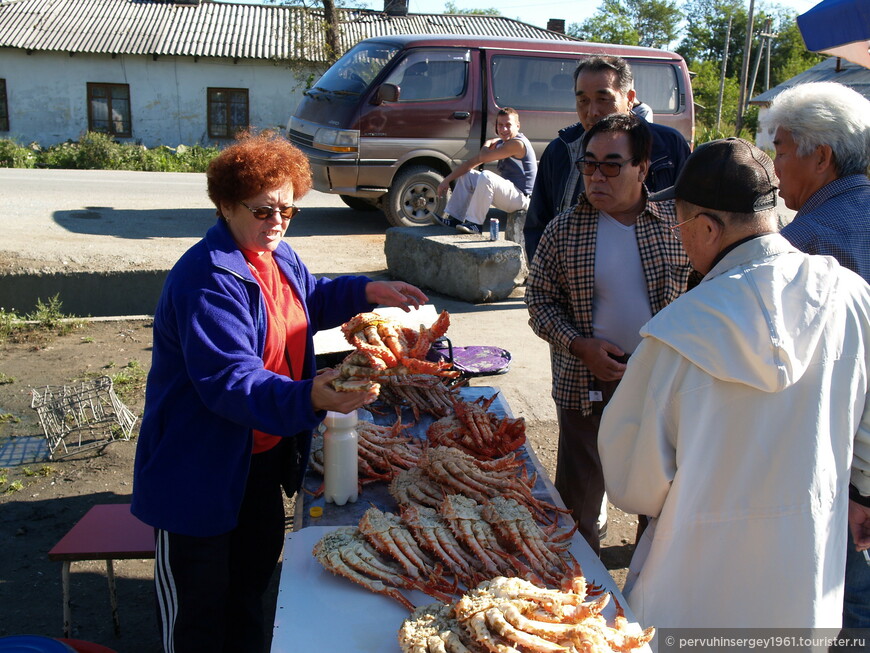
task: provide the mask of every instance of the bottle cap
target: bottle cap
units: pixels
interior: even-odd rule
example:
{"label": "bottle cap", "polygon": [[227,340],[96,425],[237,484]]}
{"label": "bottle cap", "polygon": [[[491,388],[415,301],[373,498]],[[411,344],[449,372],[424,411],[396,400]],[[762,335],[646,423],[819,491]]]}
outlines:
{"label": "bottle cap", "polygon": [[310,516],[313,518],[318,518],[322,516],[323,512],[323,508],[320,506],[312,506],[309,511]]}
{"label": "bottle cap", "polygon": [[347,429],[355,427],[358,422],[357,412],[345,413],[336,412],[332,411],[328,411],[324,423],[328,428]]}

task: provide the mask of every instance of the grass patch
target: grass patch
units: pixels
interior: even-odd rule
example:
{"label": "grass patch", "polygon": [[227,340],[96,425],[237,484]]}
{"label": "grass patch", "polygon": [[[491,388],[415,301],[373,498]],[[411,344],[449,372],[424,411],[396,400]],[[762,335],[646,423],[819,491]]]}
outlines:
{"label": "grass patch", "polygon": [[15,379],[13,377],[9,376],[4,373],[0,372],[0,385],[10,384],[15,382]]}
{"label": "grass patch", "polygon": [[46,464],[35,470],[28,467],[23,467],[22,470],[23,474],[27,477],[47,477],[51,476],[54,472],[53,468],[49,465]]}
{"label": "grass patch", "polygon": [[128,362],[127,365],[111,376],[116,395],[123,401],[127,403],[144,391],[147,377],[147,374],[141,363],[137,360],[133,359]]}
{"label": "grass patch", "polygon": [[8,483],[3,489],[3,494],[11,494],[23,490],[25,486],[23,482],[19,480]]}
{"label": "grass patch", "polygon": [[65,315],[62,311],[62,303],[58,293],[44,302],[41,298],[37,300],[36,309],[30,313],[19,314],[13,310],[9,311],[4,308],[0,308],[0,343],[9,342],[19,343],[30,342],[42,344],[53,337],[65,335],[83,326],[84,322],[71,315]]}
{"label": "grass patch", "polygon": [[111,135],[94,132],[84,132],[77,141],[69,141],[44,149],[36,143],[24,146],[11,139],[0,139],[0,167],[30,168],[39,167],[49,168],[127,170],[161,172],[205,172],[209,162],[220,152],[219,148],[200,145],[180,145],[175,148],[161,146],[150,149],[134,143],[116,142]]}
{"label": "grass patch", "polygon": [[8,423],[15,424],[19,423],[21,420],[11,413],[2,413],[0,416],[0,424]]}

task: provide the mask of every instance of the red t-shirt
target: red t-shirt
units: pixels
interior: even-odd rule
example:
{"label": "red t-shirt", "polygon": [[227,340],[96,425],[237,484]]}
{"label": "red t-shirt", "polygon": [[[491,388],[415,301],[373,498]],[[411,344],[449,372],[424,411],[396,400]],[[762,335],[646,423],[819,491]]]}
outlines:
{"label": "red t-shirt", "polygon": [[[267,326],[263,360],[265,369],[299,381],[301,376],[305,358],[308,325],[302,304],[286,277],[281,273],[270,251],[258,255],[254,252],[242,250],[254,277],[261,287],[266,308]],[[265,452],[277,445],[281,438],[254,429],[254,440],[253,453]]]}

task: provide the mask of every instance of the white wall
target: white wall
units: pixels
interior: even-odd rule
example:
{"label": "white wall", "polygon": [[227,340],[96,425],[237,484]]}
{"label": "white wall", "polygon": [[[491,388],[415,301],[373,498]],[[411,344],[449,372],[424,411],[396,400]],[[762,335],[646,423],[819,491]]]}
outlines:
{"label": "white wall", "polygon": [[[759,130],[756,132],[755,141],[756,146],[768,152],[774,151],[773,138],[772,134],[768,134],[766,130],[762,130],[759,126]],[[768,107],[764,106],[759,106],[759,124],[768,110]]]}
{"label": "white wall", "polygon": [[87,82],[124,83],[130,86],[132,138],[118,140],[139,142],[147,146],[205,143],[221,143],[209,139],[207,133],[207,87],[247,88],[249,92],[249,120],[257,128],[275,127],[284,128],[302,96],[303,87],[297,76],[304,78],[306,73],[291,71],[286,65],[263,61],[244,60],[237,64],[230,59],[216,59],[184,57],[159,57],[155,62],[150,56],[102,55],[35,52],[29,55],[24,50],[0,49],[0,78],[5,78],[9,113],[10,132],[0,132],[0,137],[10,137],[24,144],[36,141],[45,147],[77,138],[87,127]]}

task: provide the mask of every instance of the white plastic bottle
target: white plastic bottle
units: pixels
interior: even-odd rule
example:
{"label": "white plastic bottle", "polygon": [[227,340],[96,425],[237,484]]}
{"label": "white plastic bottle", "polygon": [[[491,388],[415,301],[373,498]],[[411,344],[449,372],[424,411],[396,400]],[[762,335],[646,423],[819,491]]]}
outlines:
{"label": "white plastic bottle", "polygon": [[358,437],[356,426],[358,420],[356,411],[347,414],[329,411],[324,421],[326,428],[324,432],[324,500],[340,506],[348,502],[355,503],[358,497]]}

